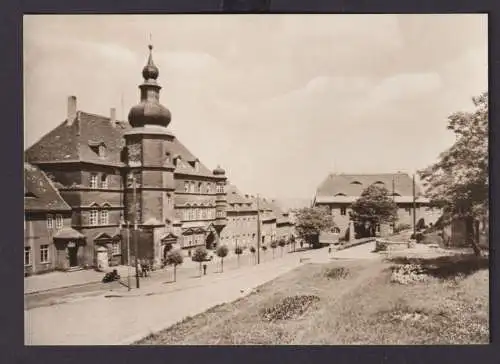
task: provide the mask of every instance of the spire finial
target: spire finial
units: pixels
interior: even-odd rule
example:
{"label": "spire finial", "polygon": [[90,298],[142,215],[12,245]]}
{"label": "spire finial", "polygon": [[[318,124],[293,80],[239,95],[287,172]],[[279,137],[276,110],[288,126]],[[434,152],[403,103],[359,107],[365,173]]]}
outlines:
{"label": "spire finial", "polygon": [[[158,76],[159,72],[158,68],[156,66],[153,61],[152,54],[152,52],[153,46],[151,42],[148,46],[149,50],[149,55],[147,63],[143,70],[143,76],[145,80],[150,80],[148,79],[156,80]],[[152,37],[150,33],[150,41]]]}

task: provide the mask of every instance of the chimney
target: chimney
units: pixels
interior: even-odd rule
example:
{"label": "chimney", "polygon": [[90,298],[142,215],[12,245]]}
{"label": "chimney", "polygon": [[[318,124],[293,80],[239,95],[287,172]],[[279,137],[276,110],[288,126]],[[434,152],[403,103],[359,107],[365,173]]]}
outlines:
{"label": "chimney", "polygon": [[116,125],[116,108],[111,108],[110,111],[110,121],[112,126],[115,127]]}
{"label": "chimney", "polygon": [[77,101],[76,96],[70,96],[68,97],[67,106],[67,126],[71,126],[76,119],[77,115]]}

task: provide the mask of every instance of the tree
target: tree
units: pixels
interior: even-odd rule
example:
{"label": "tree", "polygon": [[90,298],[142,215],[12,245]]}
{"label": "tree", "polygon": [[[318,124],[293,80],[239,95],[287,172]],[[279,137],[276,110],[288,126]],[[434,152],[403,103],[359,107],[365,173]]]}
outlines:
{"label": "tree", "polygon": [[220,245],[219,247],[218,245],[216,252],[217,256],[221,259],[221,272],[223,272],[223,260],[228,254],[228,247],[225,245]]}
{"label": "tree", "polygon": [[273,260],[275,256],[275,249],[277,248],[278,244],[276,240],[272,240],[270,244],[270,247],[272,248],[273,256]]}
{"label": "tree", "polygon": [[291,235],[289,239],[291,246],[292,244],[293,250],[294,252],[296,249],[296,240],[294,235]]}
{"label": "tree", "polygon": [[466,226],[467,240],[477,256],[481,254],[479,246],[479,220],[486,221],[488,216],[489,189],[488,170],[488,93],[486,92],[472,99],[475,108],[474,112],[456,112],[449,116],[447,128],[455,133],[456,137],[454,144],[440,155],[437,162],[418,172],[420,177],[433,206],[442,208],[445,215],[448,215],[450,219],[464,219]]}
{"label": "tree", "polygon": [[240,256],[243,252],[243,249],[241,247],[237,246],[234,251],[234,253],[237,255],[237,259],[238,269],[240,265]]}
{"label": "tree", "polygon": [[382,223],[394,223],[397,219],[397,205],[389,195],[388,190],[384,187],[373,184],[369,186],[363,191],[361,195],[352,205],[351,219],[356,223],[363,226],[369,225],[369,235],[374,237],[376,226]]}
{"label": "tree", "polygon": [[321,231],[329,230],[336,225],[335,224],[333,218],[326,208],[320,207],[315,207],[311,208],[303,208],[298,210],[296,216],[296,223],[295,228],[299,237],[304,240],[310,245],[314,247],[319,246],[319,236]]}
{"label": "tree", "polygon": [[183,256],[181,251],[180,250],[177,250],[173,251],[169,251],[166,256],[166,264],[169,265],[173,265],[174,269],[174,283],[176,280],[176,269],[177,265],[181,265],[183,262]]}
{"label": "tree", "polygon": [[254,246],[253,246],[250,247],[250,252],[252,253],[254,261],[254,265],[256,262],[255,256],[256,250]]}
{"label": "tree", "polygon": [[202,275],[202,263],[206,260],[208,253],[205,247],[203,246],[198,246],[192,255],[192,261],[197,262],[199,263],[200,273],[200,279]]}
{"label": "tree", "polygon": [[278,242],[279,247],[280,245],[281,251],[281,256],[283,256],[283,250],[286,244],[286,242],[284,238],[281,238]]}

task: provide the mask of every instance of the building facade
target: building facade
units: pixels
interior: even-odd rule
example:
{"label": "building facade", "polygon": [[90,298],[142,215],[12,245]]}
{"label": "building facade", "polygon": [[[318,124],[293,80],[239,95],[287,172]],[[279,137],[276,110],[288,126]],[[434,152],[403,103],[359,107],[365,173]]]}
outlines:
{"label": "building facade", "polygon": [[[231,200],[228,207],[226,184],[226,171],[220,167],[210,170],[178,140],[169,128],[171,113],[160,101],[159,68],[153,63],[152,46],[149,46],[149,57],[142,71],[143,82],[139,86],[139,103],[131,108],[127,121],[117,120],[114,108],[107,117],[78,110],[76,97],[70,96],[67,102],[67,118],[25,151],[25,161],[51,184],[61,202],[61,211],[46,209],[32,210],[25,197],[26,221],[25,247],[40,250],[39,245],[48,246],[52,256],[61,250],[59,261],[33,267],[33,274],[44,269],[66,269],[82,267],[98,267],[104,269],[110,266],[131,262],[136,258],[148,260],[159,267],[168,250],[180,248],[188,257],[197,246],[215,247],[224,239],[249,244],[256,236],[256,210],[254,201],[241,203]],[[50,229],[43,228],[43,244],[34,245],[40,227],[49,225],[53,214],[63,214],[64,226],[70,228],[57,238]],[[229,207],[230,220],[226,219]]]}
{"label": "building facade", "polygon": [[[341,237],[345,233],[349,226],[351,207],[352,203],[356,201],[367,187],[374,184],[385,187],[394,200],[398,207],[397,213],[398,217],[396,224],[403,224],[412,226],[413,222],[413,180],[408,174],[402,173],[397,173],[393,174],[330,174],[320,185],[317,189],[313,202],[313,206],[326,207],[332,215],[336,224],[340,230]],[[415,188],[415,208],[416,221],[423,219],[426,224],[433,223],[440,217],[441,211],[437,209],[433,209],[429,208],[429,200],[423,196],[420,187],[416,183]]]}

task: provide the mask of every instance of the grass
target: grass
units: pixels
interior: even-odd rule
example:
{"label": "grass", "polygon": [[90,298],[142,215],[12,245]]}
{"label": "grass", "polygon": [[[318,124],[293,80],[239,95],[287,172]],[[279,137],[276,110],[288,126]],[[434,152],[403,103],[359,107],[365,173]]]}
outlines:
{"label": "grass", "polygon": [[[477,259],[466,255],[426,259],[408,259],[398,258],[388,261],[361,261],[337,262],[325,265],[307,264],[260,287],[249,295],[234,302],[217,306],[205,312],[143,339],[135,344],[156,345],[168,344],[231,345],[325,344],[486,344],[489,340],[488,305],[488,267],[486,258]],[[406,264],[419,264],[429,277],[425,281],[406,285],[391,283],[392,267]],[[301,298],[308,305],[300,310],[300,315],[280,315],[285,319],[267,320],[263,314],[284,307],[297,307],[292,301],[303,296],[314,297],[308,300]]]}

